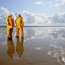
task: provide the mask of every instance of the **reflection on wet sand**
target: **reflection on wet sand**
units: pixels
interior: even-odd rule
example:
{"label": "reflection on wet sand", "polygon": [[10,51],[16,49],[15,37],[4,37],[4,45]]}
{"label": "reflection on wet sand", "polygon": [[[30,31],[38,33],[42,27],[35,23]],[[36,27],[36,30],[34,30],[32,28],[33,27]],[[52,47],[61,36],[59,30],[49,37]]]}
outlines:
{"label": "reflection on wet sand", "polygon": [[56,45],[52,45],[52,48],[54,48],[54,50],[48,52],[48,56],[49,55],[52,57],[56,58],[58,63],[62,65],[65,65],[65,48],[57,46],[58,45],[54,46]]}
{"label": "reflection on wet sand", "polygon": [[[16,48],[14,45],[13,39],[11,40],[7,40],[7,48],[8,46],[7,52],[8,56],[10,56],[12,58],[14,56],[15,52],[16,51],[16,52],[18,55],[18,57],[22,57],[20,56],[23,55],[24,49],[23,42],[24,44],[24,38],[22,37],[20,41],[19,38],[16,38]],[[16,49],[16,50],[15,50],[15,49]]]}
{"label": "reflection on wet sand", "polygon": [[15,49],[14,46],[13,39],[11,40],[7,40],[7,45],[8,47],[7,52],[8,56],[13,57]]}
{"label": "reflection on wet sand", "polygon": [[[46,27],[38,28],[40,27],[36,28],[38,27],[34,28],[36,27],[32,28],[28,27],[29,28],[25,27],[24,30],[25,35],[24,38],[15,38],[16,34],[15,36],[15,31],[14,29],[13,39],[11,40],[6,40],[6,34],[3,34],[3,36],[2,36],[2,32],[6,32],[3,30],[6,28],[2,28],[2,31],[0,31],[1,32],[0,37],[0,52],[1,50],[0,55],[0,65],[16,65],[14,64],[19,65],[65,65],[65,26],[64,28],[60,27],[59,28],[55,27]],[[25,52],[24,50],[25,47]],[[7,42],[7,46],[6,44]]]}
{"label": "reflection on wet sand", "polygon": [[16,51],[19,57],[21,57],[22,54],[23,56],[24,48],[23,46],[24,40],[23,36],[20,41],[19,38],[17,38],[16,42],[17,40],[16,45]]}

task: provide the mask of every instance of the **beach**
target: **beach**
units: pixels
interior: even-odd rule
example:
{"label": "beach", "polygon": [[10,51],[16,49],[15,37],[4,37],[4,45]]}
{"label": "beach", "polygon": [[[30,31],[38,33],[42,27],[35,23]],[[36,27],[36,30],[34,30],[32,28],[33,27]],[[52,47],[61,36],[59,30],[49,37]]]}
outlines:
{"label": "beach", "polygon": [[16,37],[16,29],[14,28],[12,40],[7,40],[6,29],[6,27],[0,27],[1,31],[0,29],[0,65],[16,65],[14,64],[19,65],[58,65],[62,64],[60,65],[65,65],[65,27],[24,27],[24,38],[21,38],[21,35],[18,40]]}

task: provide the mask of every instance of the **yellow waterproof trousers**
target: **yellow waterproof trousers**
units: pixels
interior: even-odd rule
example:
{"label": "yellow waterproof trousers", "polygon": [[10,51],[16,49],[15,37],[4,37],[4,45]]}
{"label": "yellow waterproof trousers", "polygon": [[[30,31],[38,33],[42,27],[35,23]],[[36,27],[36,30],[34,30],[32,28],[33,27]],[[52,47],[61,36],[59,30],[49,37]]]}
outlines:
{"label": "yellow waterproof trousers", "polygon": [[9,37],[10,36],[11,37],[12,36],[13,28],[12,28],[9,26],[7,26],[7,36]]}
{"label": "yellow waterproof trousers", "polygon": [[19,31],[21,35],[23,38],[24,36],[24,32],[23,27],[19,26],[21,27],[16,27],[16,36],[19,36]]}

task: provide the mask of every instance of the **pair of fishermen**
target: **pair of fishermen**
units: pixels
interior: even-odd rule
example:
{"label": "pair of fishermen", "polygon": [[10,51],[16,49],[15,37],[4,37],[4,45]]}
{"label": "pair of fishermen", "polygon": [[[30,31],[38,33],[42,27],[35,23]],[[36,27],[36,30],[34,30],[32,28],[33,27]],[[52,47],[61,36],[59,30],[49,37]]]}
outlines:
{"label": "pair of fishermen", "polygon": [[[16,37],[19,38],[19,30],[21,33],[21,37],[24,37],[24,33],[23,29],[24,23],[23,17],[19,14],[15,21],[16,27]],[[6,21],[7,29],[7,35],[8,39],[12,39],[12,35],[14,26],[14,19],[11,13],[10,15],[6,17]]]}

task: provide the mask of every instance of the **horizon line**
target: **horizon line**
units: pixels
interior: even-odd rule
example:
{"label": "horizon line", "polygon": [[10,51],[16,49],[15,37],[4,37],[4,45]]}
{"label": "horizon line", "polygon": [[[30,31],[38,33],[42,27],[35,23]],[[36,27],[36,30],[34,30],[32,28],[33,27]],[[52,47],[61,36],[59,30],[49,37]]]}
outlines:
{"label": "horizon line", "polygon": [[[33,25],[35,26],[22,26],[25,27],[65,27],[65,26],[62,25],[58,26],[60,25],[53,26],[49,25],[51,26],[46,25],[48,26],[41,26],[43,25],[39,26]],[[0,25],[0,27],[7,27],[4,25]],[[16,27],[15,25],[14,27]]]}

